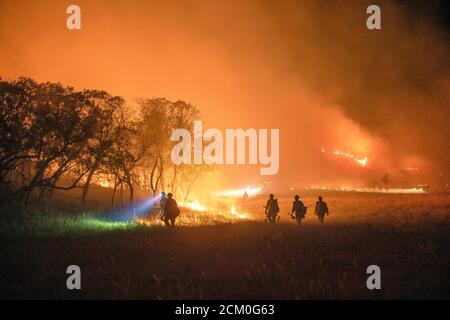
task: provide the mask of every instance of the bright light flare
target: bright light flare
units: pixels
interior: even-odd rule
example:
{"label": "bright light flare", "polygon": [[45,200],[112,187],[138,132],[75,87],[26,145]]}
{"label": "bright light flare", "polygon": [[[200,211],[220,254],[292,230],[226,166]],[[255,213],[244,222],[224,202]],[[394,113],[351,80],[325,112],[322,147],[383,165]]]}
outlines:
{"label": "bright light flare", "polygon": [[151,208],[154,207],[161,197],[160,193],[159,195],[144,200],[139,202],[136,202],[128,206],[118,209],[114,210],[113,212],[109,212],[102,216],[103,219],[109,221],[123,222],[128,221],[132,221],[141,216],[145,216],[149,213]]}
{"label": "bright light flare", "polygon": [[209,208],[204,205],[202,205],[196,198],[195,200],[188,202],[181,202],[183,201],[178,202],[179,206],[190,210],[196,212],[204,212],[208,211],[210,213],[215,213],[215,212],[223,216],[229,215],[235,218],[243,219],[247,218],[247,215],[242,213],[238,212],[235,206],[231,206],[231,208],[229,212],[225,212],[225,213],[221,210]]}
{"label": "bright light flare", "polygon": [[245,214],[241,213],[238,212],[234,206],[233,205],[230,212],[232,212],[230,213],[237,216],[238,218],[243,219],[247,218],[247,216]]}
{"label": "bright light flare", "polygon": [[111,187],[110,182],[105,180],[99,179],[99,181],[97,182],[101,187],[105,188],[109,188]]}
{"label": "bright light flare", "polygon": [[261,192],[262,188],[260,187],[251,187],[247,186],[246,188],[240,189],[227,190],[223,191],[214,192],[213,195],[217,196],[226,197],[242,197],[246,191],[248,195],[249,196],[253,196]]}
{"label": "bright light flare", "polygon": [[189,209],[193,211],[198,211],[200,212],[207,211],[207,207],[206,207],[200,203],[196,198],[194,201],[179,201],[178,204],[180,206]]}
{"label": "bright light flare", "polygon": [[389,188],[385,189],[381,188],[358,188],[347,186],[339,186],[335,187],[329,186],[311,186],[306,189],[313,190],[318,190],[335,191],[354,192],[377,193],[381,193],[404,194],[414,194],[427,193],[427,191],[422,188]]}

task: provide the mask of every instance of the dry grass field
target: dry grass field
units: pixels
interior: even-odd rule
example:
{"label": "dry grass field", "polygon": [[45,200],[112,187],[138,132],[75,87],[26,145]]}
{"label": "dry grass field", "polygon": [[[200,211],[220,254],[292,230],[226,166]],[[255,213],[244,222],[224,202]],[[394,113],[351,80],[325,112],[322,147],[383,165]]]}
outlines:
{"label": "dry grass field", "polygon": [[[159,225],[121,222],[105,222],[64,215],[50,219],[37,216],[28,220],[3,223],[1,227],[1,267],[0,298],[129,299],[386,299],[450,298],[449,280],[450,251],[449,232],[450,196],[446,194],[382,194],[330,192],[323,194],[331,213],[322,226],[311,211],[317,194],[305,193],[302,199],[309,208],[304,224],[299,228],[287,214],[291,204],[291,197],[280,197],[281,218],[278,224],[272,225],[263,222],[262,205],[265,199],[261,197],[252,198],[248,210],[251,219],[223,220],[215,219],[212,213],[194,213],[184,210],[182,226],[172,230]],[[80,265],[82,272],[82,290],[66,290],[66,267],[71,264]],[[366,286],[366,267],[373,264],[380,266],[382,289],[370,291]]]}

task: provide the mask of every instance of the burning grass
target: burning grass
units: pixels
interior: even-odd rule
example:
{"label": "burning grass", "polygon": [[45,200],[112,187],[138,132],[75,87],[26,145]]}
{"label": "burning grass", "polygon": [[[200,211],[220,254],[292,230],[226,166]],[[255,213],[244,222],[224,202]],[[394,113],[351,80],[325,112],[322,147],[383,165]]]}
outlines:
{"label": "burning grass", "polygon": [[[252,220],[254,219],[252,214],[243,212],[238,212],[236,208],[233,205],[229,210],[223,209],[213,209],[202,206],[197,202],[193,202],[191,206],[189,203],[182,203],[180,204],[182,211],[181,215],[176,219],[176,225],[185,227],[188,226],[192,227],[197,226],[209,226],[213,225],[234,223]],[[144,218],[136,218],[134,221],[140,224],[151,226],[164,225],[157,213]]]}

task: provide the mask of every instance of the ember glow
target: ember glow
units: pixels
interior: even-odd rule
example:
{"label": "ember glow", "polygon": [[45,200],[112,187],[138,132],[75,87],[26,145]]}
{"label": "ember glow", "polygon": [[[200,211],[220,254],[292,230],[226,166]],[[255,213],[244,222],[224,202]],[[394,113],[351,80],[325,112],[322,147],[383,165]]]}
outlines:
{"label": "ember glow", "polygon": [[376,193],[382,193],[403,194],[417,194],[426,193],[427,191],[423,188],[416,187],[412,188],[360,188],[348,186],[321,186],[315,185],[317,186],[312,186],[306,188],[309,190],[319,190],[334,191],[353,192]]}
{"label": "ember glow", "polygon": [[230,213],[236,216],[240,219],[244,219],[247,218],[247,215],[242,213],[239,213],[234,206],[231,209]]}
{"label": "ember glow", "polygon": [[253,196],[261,192],[262,188],[260,187],[251,187],[247,187],[242,189],[238,189],[222,191],[217,192],[213,193],[213,194],[217,196],[228,197],[242,197],[246,191],[248,195],[249,196]]}
{"label": "ember glow", "polygon": [[[362,167],[366,167],[368,159],[367,157],[362,158],[358,158],[354,155],[350,153],[341,151],[342,150],[335,150],[335,151],[331,153],[336,156],[346,158],[351,160],[355,162],[361,166]],[[321,152],[324,153],[329,153],[323,148],[321,148]]]}
{"label": "ember glow", "polygon": [[207,211],[207,207],[204,206],[196,199],[192,201],[182,201],[178,202],[178,205],[181,207],[189,209],[193,211],[197,211],[202,212]]}
{"label": "ember glow", "polygon": [[192,212],[200,213],[207,213],[213,215],[217,215],[222,217],[228,220],[243,219],[249,218],[251,216],[248,214],[246,214],[237,210],[235,205],[231,205],[230,209],[226,210],[220,208],[220,202],[217,202],[217,207],[213,206],[209,207],[203,204],[201,204],[199,200],[195,199],[194,201],[182,202],[178,203],[180,207],[187,209]]}

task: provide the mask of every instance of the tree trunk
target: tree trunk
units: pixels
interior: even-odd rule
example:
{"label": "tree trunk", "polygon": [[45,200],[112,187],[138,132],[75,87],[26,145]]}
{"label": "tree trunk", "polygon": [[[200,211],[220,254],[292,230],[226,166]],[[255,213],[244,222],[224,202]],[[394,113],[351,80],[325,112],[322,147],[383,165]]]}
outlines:
{"label": "tree trunk", "polygon": [[86,202],[87,196],[92,178],[95,172],[96,168],[94,167],[90,172],[87,178],[85,185],[83,186],[82,193],[81,203],[84,205]]}
{"label": "tree trunk", "polygon": [[160,162],[160,169],[157,182],[159,180],[162,191],[164,191],[165,187],[164,177],[164,173],[163,160],[161,155],[160,154],[158,155]]}
{"label": "tree trunk", "polygon": [[120,188],[120,206],[123,206],[123,184],[121,181]]}
{"label": "tree trunk", "polygon": [[117,189],[118,186],[117,177],[115,177],[114,182],[113,195],[112,193],[111,207],[114,207],[114,202]]}
{"label": "tree trunk", "polygon": [[155,183],[154,181],[155,173],[157,167],[158,161],[158,157],[156,157],[155,160],[154,165],[153,165],[150,177],[150,188],[152,189],[153,195],[154,197],[156,194],[156,193],[158,185],[158,181],[157,179]]}
{"label": "tree trunk", "polygon": [[177,165],[174,165],[173,167],[173,171],[172,188],[172,192],[175,197],[177,193]]}
{"label": "tree trunk", "polygon": [[134,193],[134,188],[130,180],[128,185],[130,190],[129,197],[129,204],[131,205],[133,201]]}

